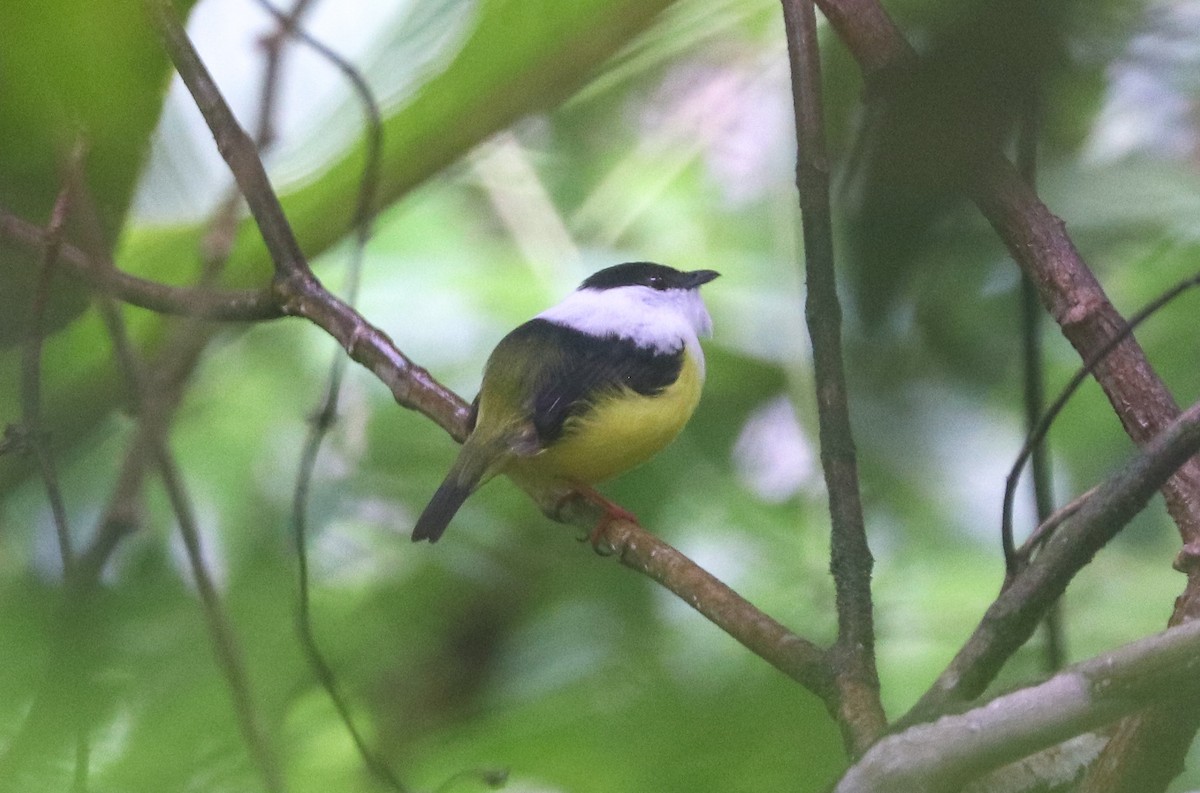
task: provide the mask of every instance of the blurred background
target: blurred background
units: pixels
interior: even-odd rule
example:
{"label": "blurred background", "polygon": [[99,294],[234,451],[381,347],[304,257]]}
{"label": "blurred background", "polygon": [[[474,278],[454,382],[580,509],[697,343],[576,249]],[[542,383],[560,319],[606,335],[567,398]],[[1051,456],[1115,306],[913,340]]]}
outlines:
{"label": "blurred background", "polygon": [[[772,0],[678,0],[654,15],[617,1],[561,4],[491,0],[317,1],[302,26],[358,66],[380,99],[385,117],[384,208],[365,254],[360,310],[414,360],[470,400],[488,352],[507,330],[556,301],[596,268],[633,259],[723,272],[705,294],[715,323],[704,400],[683,436],[651,463],[603,488],[645,524],[794,631],[825,645],[835,636],[826,514],[804,320],[790,88],[781,14]],[[1200,2],[898,0],[885,5],[926,60],[902,112],[869,100],[856,66],[822,21],[826,99],[853,415],[872,550],[880,674],[889,715],[901,715],[936,677],[998,591],[1003,571],[998,534],[1003,480],[1023,439],[1017,270],[983,219],[954,193],[959,157],[980,139],[1009,148],[1032,88],[1040,97],[1039,191],[1067,229],[1124,315],[1200,267]],[[427,419],[399,408],[372,375],[350,368],[338,420],[318,460],[310,505],[313,620],[317,636],[366,735],[415,791],[484,789],[475,769],[508,769],[508,790],[528,792],[822,790],[844,765],[839,734],[818,701],[657,586],[594,554],[569,528],[550,523],[507,481],[495,481],[470,500],[438,546],[411,545],[407,532],[454,458],[456,445]],[[28,458],[0,457],[0,746],[28,744],[34,712],[67,737],[81,715],[89,740],[89,791],[262,790],[237,728],[231,694],[217,665],[169,503],[151,476],[134,533],[121,540],[104,570],[85,628],[86,692],[54,704],[66,684],[49,673],[61,626],[62,571],[51,512]],[[322,396],[334,342],[299,319],[223,328],[202,354],[170,436],[200,522],[203,552],[242,650],[257,712],[291,791],[377,789],[300,651],[290,509],[307,422]],[[227,170],[177,77],[154,123],[164,62],[140,73],[96,67],[97,117],[116,127],[89,155],[93,193],[115,197],[110,222],[120,267],[175,284],[195,281],[200,238],[230,185]],[[341,289],[352,252],[347,227],[362,162],[363,114],[343,76],[299,44],[284,54],[277,142],[264,159],[320,278]],[[67,302],[59,328],[46,342],[44,392],[70,524],[82,546],[103,512],[135,420],[123,409],[109,342],[93,310]],[[1069,661],[1162,629],[1185,580],[1170,569],[1178,538],[1157,501],[1075,581],[1063,604]],[[59,185],[51,155],[38,173],[25,149],[64,136],[56,104],[81,75],[37,70],[79,30],[37,26],[34,10],[0,9],[0,30],[18,30],[0,73],[29,88],[0,104],[0,203],[39,224]],[[254,127],[269,18],[252,0],[201,0],[188,22],[198,48],[245,124]],[[1133,450],[1098,389],[1088,382],[1051,431],[1054,487],[1060,505],[1096,483]],[[1137,334],[1181,405],[1198,398],[1196,296],[1185,296]],[[67,789],[76,769],[70,737],[0,757],[0,775],[13,790]],[[262,285],[271,270],[246,223],[224,276],[229,284]],[[1046,323],[1046,377],[1052,395],[1079,363],[1051,323]],[[16,423],[20,344],[0,351],[0,420]],[[128,308],[125,316],[140,348],[153,351],[167,332],[159,318]],[[153,44],[124,17],[96,62]],[[1012,661],[1000,685],[1026,679],[1043,669],[1038,639]],[[948,129],[931,159],[917,145],[932,118]],[[11,297],[17,290],[18,254],[0,246]],[[1018,534],[1033,524],[1030,493],[1018,497]],[[114,0],[93,13],[122,18]],[[1193,769],[1173,789],[1200,786]]]}

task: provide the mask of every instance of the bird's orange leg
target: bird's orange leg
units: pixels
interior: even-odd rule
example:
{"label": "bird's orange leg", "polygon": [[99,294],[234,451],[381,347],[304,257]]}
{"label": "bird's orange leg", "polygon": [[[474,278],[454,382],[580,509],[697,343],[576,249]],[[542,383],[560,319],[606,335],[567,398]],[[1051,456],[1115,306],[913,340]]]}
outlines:
{"label": "bird's orange leg", "polygon": [[600,509],[603,513],[592,530],[586,538],[595,549],[599,550],[598,543],[605,534],[610,525],[618,521],[628,521],[641,526],[637,516],[604,496],[592,487],[578,483],[572,483],[573,491],[564,497],[561,503],[578,498]]}

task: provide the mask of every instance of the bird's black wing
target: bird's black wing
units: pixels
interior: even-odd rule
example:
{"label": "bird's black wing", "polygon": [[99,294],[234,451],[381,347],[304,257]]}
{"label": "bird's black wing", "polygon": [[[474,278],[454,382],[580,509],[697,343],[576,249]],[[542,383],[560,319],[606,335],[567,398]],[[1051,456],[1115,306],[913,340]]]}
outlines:
{"label": "bird's black wing", "polygon": [[[535,428],[539,443],[543,448],[561,437],[568,419],[585,414],[600,396],[624,388],[645,396],[654,396],[676,381],[682,368],[684,350],[682,342],[677,350],[667,352],[638,345],[630,339],[613,336],[602,338],[542,319],[534,319],[518,327],[502,340],[485,370],[485,381],[495,380],[495,393],[521,393],[527,395],[520,406],[514,406]],[[499,361],[522,361],[519,365],[502,367]]]}

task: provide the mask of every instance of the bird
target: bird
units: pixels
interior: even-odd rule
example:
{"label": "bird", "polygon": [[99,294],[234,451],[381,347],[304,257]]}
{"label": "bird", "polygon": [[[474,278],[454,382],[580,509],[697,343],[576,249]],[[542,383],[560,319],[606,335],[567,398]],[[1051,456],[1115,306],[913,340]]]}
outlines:
{"label": "bird", "polygon": [[592,486],[627,471],[654,456],[678,435],[698,405],[706,371],[699,338],[712,335],[712,321],[698,289],[720,275],[713,270],[682,271],[653,262],[627,262],[598,270],[560,302],[509,332],[497,345],[486,362],[479,394],[472,406],[472,427],[449,471],[415,524],[411,540],[437,542],[468,496],[499,473],[536,487],[560,486],[602,508],[604,513],[591,537],[594,544],[606,521],[634,516],[601,496]]}

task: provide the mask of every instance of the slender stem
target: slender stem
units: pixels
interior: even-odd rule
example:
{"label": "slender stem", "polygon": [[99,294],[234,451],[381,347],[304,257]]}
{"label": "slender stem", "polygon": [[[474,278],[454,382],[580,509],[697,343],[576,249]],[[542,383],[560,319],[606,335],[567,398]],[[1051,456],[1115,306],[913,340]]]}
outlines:
{"label": "slender stem", "polygon": [[161,439],[152,450],[171,505],[177,517],[187,556],[202,603],[202,609],[219,665],[229,685],[238,723],[244,739],[263,778],[267,790],[276,793],[285,789],[273,750],[263,729],[253,700],[248,673],[233,628],[225,614],[219,595],[208,571],[200,543],[198,523],[172,454]]}
{"label": "slender stem", "polygon": [[83,699],[88,677],[82,624],[73,599],[78,562],[54,456],[49,439],[42,425],[42,359],[46,317],[54,281],[58,273],[65,225],[75,203],[77,175],[82,169],[85,147],[81,140],[75,147],[67,166],[64,182],[56,197],[45,233],[41,261],[31,307],[27,337],[22,356],[20,391],[23,429],[26,443],[35,457],[52,516],[67,595],[56,641],[61,645],[57,650],[79,658],[79,662],[67,662],[70,678],[63,687],[70,692],[68,705],[73,712],[75,746],[72,790],[81,792],[87,789],[90,755],[89,726]]}
{"label": "slender stem", "polygon": [[[1042,315],[1035,286],[1026,274],[1022,273],[1019,292],[1020,296],[1023,384],[1026,433],[1032,433],[1044,408],[1045,400]],[[1040,90],[1036,84],[1030,84],[1027,89],[1017,143],[1017,168],[1029,186],[1036,189],[1041,108]],[[1034,506],[1038,524],[1044,523],[1054,511],[1052,471],[1048,449],[1044,437],[1032,448],[1031,465]],[[1043,649],[1044,667],[1050,672],[1063,666],[1066,652],[1062,620],[1062,600],[1049,610],[1043,623],[1044,644]],[[1006,561],[1012,559],[1011,532],[1004,552]]]}
{"label": "slender stem", "polygon": [[[257,159],[252,142],[245,134],[226,134],[225,125],[237,125],[169,7],[160,0],[147,0],[153,22],[158,28],[178,71],[186,73],[185,84],[204,100],[196,99],[254,214],[276,266],[275,295],[286,314],[305,317],[336,338],[351,357],[371,370],[391,391],[399,404],[422,412],[459,441],[465,439],[469,427],[470,405],[409,360],[387,337],[319,283],[293,245],[294,237],[286,230],[287,222]],[[791,633],[723,585],[696,564],[636,526],[627,526],[616,546],[622,563],[663,584],[759,655],[812,690],[833,708],[837,701],[826,682],[830,677],[826,653],[809,641]],[[248,159],[254,160],[250,177],[239,173]],[[621,548],[635,542],[639,548],[624,552]],[[271,198],[258,197],[258,192],[270,192]],[[596,523],[592,514],[588,529]]]}
{"label": "slender stem", "polygon": [[[1127,324],[1113,306],[1066,232],[1064,223],[1049,210],[1006,159],[996,151],[984,152],[968,181],[968,194],[993,227],[1017,263],[1037,287],[1039,298],[1084,361],[1098,361],[1093,373],[1130,438],[1139,445],[1146,443],[1179,414],[1179,407],[1133,337],[1120,337]],[[889,76],[903,75],[917,56],[877,0],[816,0],[818,4],[861,67],[869,87],[885,87]],[[1188,461],[1164,486],[1164,499],[1186,547],[1195,546],[1200,555],[1200,460]],[[1119,336],[1121,340],[1105,357],[1097,354]]]}
{"label": "slender stem", "polygon": [[[1200,285],[1200,272],[1178,283],[1152,300],[1132,315],[1122,330],[1097,349],[1093,358],[1086,360],[1070,379],[1056,398],[1040,417],[1028,436],[1007,477],[1002,509],[1002,534],[1005,538],[1005,548],[1011,547],[1013,533],[1012,520],[1016,489],[1024,464],[1029,461],[1037,445],[1041,443],[1053,422],[1061,412],[1070,398],[1102,361],[1129,337],[1136,328],[1162,308],[1191,288]],[[1013,551],[1008,560],[1008,572],[1010,579],[1026,562],[1034,547],[1028,544],[1021,549]]]}
{"label": "slender stem", "polygon": [[1185,411],[1085,500],[1067,522],[1045,543],[1040,552],[1027,567],[1021,569],[984,615],[979,625],[949,665],[901,722],[907,724],[928,720],[980,695],[1009,657],[1027,641],[1050,606],[1060,597],[1075,574],[1142,509],[1158,488],[1187,460],[1200,451],[1200,402]]}
{"label": "slender stem", "polygon": [[[201,545],[199,525],[181,474],[165,438],[170,416],[177,405],[182,389],[161,376],[152,383],[137,360],[118,312],[109,298],[102,298],[101,310],[113,340],[115,353],[128,382],[140,419],[138,431],[130,445],[126,465],[142,465],[147,457],[159,472],[172,509],[176,517],[188,560],[201,602],[201,609],[215,651],[217,663],[228,684],[239,729],[267,790],[276,793],[285,790],[274,752],[260,722],[244,661],[233,628],[225,614],[215,585],[209,573]],[[188,362],[169,361],[170,367],[188,371],[195,362],[193,358]],[[201,340],[196,343],[196,356],[205,343]]]}
{"label": "slender stem", "polygon": [[26,441],[37,462],[52,514],[64,578],[71,579],[75,558],[68,518],[57,474],[57,468],[41,423],[41,411],[42,349],[44,337],[44,322],[59,259],[63,228],[69,212],[73,191],[68,183],[60,190],[53,207],[49,224],[45,233],[45,242],[30,314],[29,328],[22,358],[21,384],[22,423]]}
{"label": "slender stem", "polygon": [[287,45],[295,35],[302,18],[312,8],[313,0],[295,0],[287,13],[281,12],[263,0],[259,4],[275,17],[277,23],[273,33],[260,39],[265,55],[259,107],[258,129],[255,137],[258,148],[264,150],[272,146],[277,138],[276,119],[281,80],[283,56],[287,49]]}
{"label": "slender stem", "polygon": [[[355,721],[349,702],[342,692],[334,669],[321,650],[311,612],[311,585],[308,555],[308,505],[312,481],[322,444],[337,418],[341,386],[348,360],[339,348],[332,357],[324,398],[312,421],[300,459],[292,506],[293,535],[297,553],[298,603],[297,623],[301,645],[310,666],[333,705],[368,770],[382,783],[400,793],[408,790],[383,757],[370,745]],[[373,217],[372,210],[377,192],[383,139],[381,117],[377,102],[362,75],[350,64],[299,27],[299,19],[309,6],[310,0],[298,0],[286,15],[265,0],[258,3],[277,20],[278,30],[271,40],[265,80],[278,82],[278,65],[284,42],[295,36],[338,69],[351,82],[366,116],[367,130],[367,155],[363,167],[355,213],[355,242],[347,269],[346,301],[352,307],[357,300],[366,245],[372,235]],[[273,137],[270,109],[273,105],[274,91],[264,90],[259,137],[260,145]]]}
{"label": "slender stem", "polygon": [[807,283],[806,316],[813,349],[821,455],[831,514],[831,571],[834,579],[839,630],[831,655],[840,696],[839,720],[848,749],[860,755],[886,727],[874,657],[874,633],[870,583],[873,560],[866,538],[841,346],[841,310],[836,286],[829,191],[829,166],[824,141],[819,54],[814,6],[810,0],[784,0],[783,7],[791,67],[798,149],[796,177],[802,216]]}

